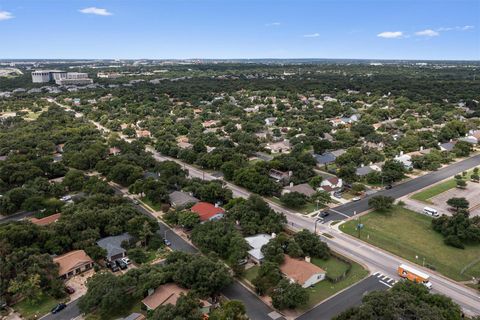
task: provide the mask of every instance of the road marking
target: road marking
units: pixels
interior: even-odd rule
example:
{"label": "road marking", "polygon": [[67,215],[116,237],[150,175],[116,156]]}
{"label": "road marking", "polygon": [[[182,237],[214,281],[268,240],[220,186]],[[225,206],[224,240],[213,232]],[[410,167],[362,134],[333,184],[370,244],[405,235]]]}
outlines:
{"label": "road marking", "polygon": [[384,282],[381,280],[379,282],[390,288],[392,288],[392,285],[389,284]]}
{"label": "road marking", "polygon": [[348,218],[352,217],[341,212],[330,208],[331,209],[327,209],[327,211],[331,211],[341,215],[347,218]]}
{"label": "road marking", "polygon": [[376,272],[372,275],[376,276],[381,273],[378,271]]}
{"label": "road marking", "polygon": [[389,277],[385,275],[382,279],[383,280],[389,279]]}

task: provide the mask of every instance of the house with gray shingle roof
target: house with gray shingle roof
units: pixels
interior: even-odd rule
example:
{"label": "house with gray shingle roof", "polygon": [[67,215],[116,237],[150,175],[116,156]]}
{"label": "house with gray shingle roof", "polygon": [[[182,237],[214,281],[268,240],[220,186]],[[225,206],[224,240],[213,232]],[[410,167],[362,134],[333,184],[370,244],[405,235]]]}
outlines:
{"label": "house with gray shingle roof", "polygon": [[180,191],[175,191],[169,194],[169,200],[171,205],[175,208],[182,208],[187,206],[190,204],[194,204],[200,201],[192,195],[188,193]]}
{"label": "house with gray shingle roof", "polygon": [[97,245],[106,250],[107,251],[106,260],[110,262],[122,258],[126,256],[126,250],[122,246],[123,241],[130,241],[134,238],[127,233],[124,233],[119,235],[103,238],[97,241]]}

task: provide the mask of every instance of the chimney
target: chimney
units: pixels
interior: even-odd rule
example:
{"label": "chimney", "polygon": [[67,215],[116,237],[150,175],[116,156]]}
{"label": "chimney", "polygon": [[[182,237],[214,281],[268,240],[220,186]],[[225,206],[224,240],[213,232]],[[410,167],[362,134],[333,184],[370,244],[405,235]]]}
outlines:
{"label": "chimney", "polygon": [[305,261],[308,263],[312,262],[311,261],[311,257],[309,256],[305,256]]}
{"label": "chimney", "polygon": [[401,156],[405,153],[403,151],[400,151],[400,156]]}
{"label": "chimney", "polygon": [[276,233],[272,233],[271,236],[272,240],[273,239],[276,237]]}
{"label": "chimney", "polygon": [[420,146],[420,151],[423,151],[424,149],[424,147],[422,146]]}
{"label": "chimney", "polygon": [[293,182],[290,182],[289,186],[290,184],[290,187],[293,187],[294,183],[293,185]]}
{"label": "chimney", "polygon": [[293,171],[289,171],[288,174],[290,178],[293,174]]}
{"label": "chimney", "polygon": [[215,203],[215,208],[218,208],[219,206],[219,204],[217,203]]}
{"label": "chimney", "polygon": [[361,167],[364,167],[364,164],[362,162]]}

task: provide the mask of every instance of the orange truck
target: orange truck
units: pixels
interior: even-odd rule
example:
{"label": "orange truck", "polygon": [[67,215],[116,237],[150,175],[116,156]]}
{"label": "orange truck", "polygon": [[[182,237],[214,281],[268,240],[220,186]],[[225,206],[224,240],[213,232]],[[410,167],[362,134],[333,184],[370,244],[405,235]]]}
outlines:
{"label": "orange truck", "polygon": [[429,275],[421,271],[407,265],[403,264],[402,264],[398,267],[397,271],[399,276],[404,279],[407,279],[413,282],[417,283],[421,283],[426,286],[429,290],[432,288],[432,284],[429,280]]}

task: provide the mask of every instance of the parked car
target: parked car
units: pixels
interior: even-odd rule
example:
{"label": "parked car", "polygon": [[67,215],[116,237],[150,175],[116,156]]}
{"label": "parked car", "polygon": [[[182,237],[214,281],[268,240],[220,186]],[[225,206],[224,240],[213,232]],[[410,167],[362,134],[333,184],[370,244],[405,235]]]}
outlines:
{"label": "parked car", "polygon": [[64,195],[66,196],[61,197],[60,200],[65,202],[68,201],[72,200],[72,196],[68,195]]}
{"label": "parked car", "polygon": [[327,211],[323,211],[319,213],[318,216],[318,217],[323,218],[327,217],[328,215],[329,217],[329,212]]}
{"label": "parked car", "polygon": [[352,201],[357,202],[355,201],[359,201],[362,199],[359,197],[356,197],[352,198]]}
{"label": "parked car", "polygon": [[64,303],[60,303],[56,305],[51,311],[52,314],[55,314],[66,308],[66,304]]}
{"label": "parked car", "polygon": [[239,266],[247,264],[248,260],[247,262],[247,259],[240,259],[238,262],[238,264]]}
{"label": "parked car", "polygon": [[171,246],[171,242],[169,240],[165,239],[164,240],[165,245],[170,246]]}
{"label": "parked car", "polygon": [[127,265],[131,263],[131,260],[127,257],[123,257],[125,258],[121,258],[121,262],[122,260],[126,265],[127,263]]}
{"label": "parked car", "polygon": [[64,288],[66,293],[71,294],[75,293],[75,289],[70,286],[65,286],[65,288]]}
{"label": "parked car", "polygon": [[117,260],[115,261],[118,267],[123,270],[127,269],[128,267],[126,263],[119,259],[120,260]]}
{"label": "parked car", "polygon": [[394,187],[390,184],[384,187],[386,188],[384,189],[388,190],[393,188]]}
{"label": "parked car", "polygon": [[133,203],[136,205],[139,205],[139,201],[136,199],[134,201],[133,199]]}
{"label": "parked car", "polygon": [[116,272],[119,271],[119,268],[115,262],[107,262],[106,264],[107,268],[109,268],[112,272]]}

